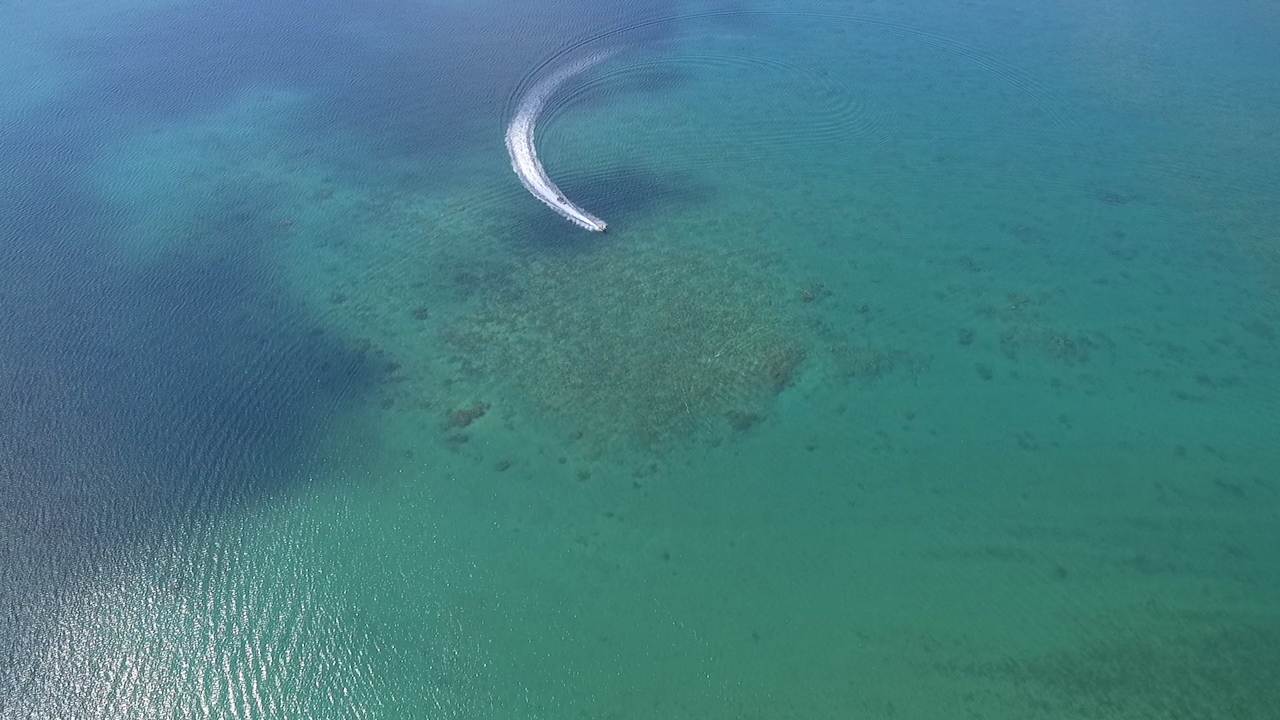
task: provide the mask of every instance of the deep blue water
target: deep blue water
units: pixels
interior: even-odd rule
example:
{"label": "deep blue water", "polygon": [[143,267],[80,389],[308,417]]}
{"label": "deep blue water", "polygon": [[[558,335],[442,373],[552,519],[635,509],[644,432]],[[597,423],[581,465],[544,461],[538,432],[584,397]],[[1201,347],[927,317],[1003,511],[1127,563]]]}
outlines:
{"label": "deep blue water", "polygon": [[[0,9],[0,420],[0,717],[978,717],[1001,718],[1271,717],[1280,697],[1280,574],[1276,571],[1280,400],[1280,144],[1273,115],[1280,94],[1280,12],[1263,3],[916,4],[738,3],[175,2],[138,0],[81,7],[14,2]],[[513,175],[502,137],[522,94],[559,67],[603,48],[615,54],[558,90],[538,122],[538,152],[565,194],[611,223],[605,235],[578,230],[528,195]]]}

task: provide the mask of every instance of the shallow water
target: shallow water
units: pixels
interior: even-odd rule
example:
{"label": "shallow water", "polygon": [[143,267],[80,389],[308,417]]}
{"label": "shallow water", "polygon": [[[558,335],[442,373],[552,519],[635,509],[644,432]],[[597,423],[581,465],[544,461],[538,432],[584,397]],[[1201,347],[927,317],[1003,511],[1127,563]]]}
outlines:
{"label": "shallow water", "polygon": [[[78,8],[25,2],[0,12],[0,621],[0,718],[804,717],[1269,718],[1280,703],[1280,535],[1280,414],[1280,144],[1272,119],[1280,94],[1280,14],[1265,3],[888,4],[554,3],[222,3],[122,0]],[[527,193],[513,173],[502,136],[523,95],[557,69],[602,51],[614,53],[552,96],[538,122],[538,154],[564,195],[610,223],[606,235],[575,228]]]}

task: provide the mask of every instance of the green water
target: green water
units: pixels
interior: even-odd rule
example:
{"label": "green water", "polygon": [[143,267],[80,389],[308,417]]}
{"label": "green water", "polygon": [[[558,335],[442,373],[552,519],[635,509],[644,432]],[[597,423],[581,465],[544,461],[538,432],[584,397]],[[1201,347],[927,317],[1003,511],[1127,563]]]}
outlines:
{"label": "green water", "polygon": [[[110,476],[200,477],[179,511],[157,510],[66,579],[16,509],[5,514],[13,588],[27,578],[54,611],[15,611],[0,717],[630,718],[1269,718],[1280,705],[1280,475],[1280,255],[1277,13],[1264,4],[925,5],[804,3],[784,7],[655,7],[634,14],[598,8],[558,38],[582,9],[431,5],[335,13],[369,57],[331,56],[332,68],[366,61],[327,98],[305,73],[251,73],[191,108],[138,116],[78,160],[73,174],[111,216],[89,272],[162,279],[178,257],[202,288],[247,255],[254,279],[188,320],[185,291],[120,325],[188,323],[153,345],[197,357],[182,372],[229,391],[162,420],[180,428],[230,405],[236,417],[135,454],[110,430],[72,420],[49,423]],[[512,173],[501,137],[513,102],[547,59],[577,57],[600,46],[624,49],[564,88],[539,124],[539,153],[566,195],[610,223],[605,235],[578,230],[529,197]],[[315,341],[333,346],[316,378],[349,361],[365,374],[340,394],[255,361]],[[75,71],[24,64],[9,73],[17,122],[26,122],[61,91],[33,81],[41,72],[75,88]],[[141,23],[170,7],[112,9],[95,21],[17,6],[0,14],[75,36],[82,22]],[[142,407],[152,375],[122,371],[102,380]],[[288,382],[297,382],[296,414],[253,410]],[[22,290],[7,341],[48,309]],[[34,487],[51,471],[15,451],[0,458]],[[203,350],[204,321],[236,338]],[[13,401],[16,429],[45,399]],[[415,87],[408,59],[439,61]],[[82,353],[69,330],[46,346]],[[276,323],[314,338],[278,340]],[[286,448],[274,440],[281,425],[298,429]],[[395,104],[397,81],[416,99]]]}

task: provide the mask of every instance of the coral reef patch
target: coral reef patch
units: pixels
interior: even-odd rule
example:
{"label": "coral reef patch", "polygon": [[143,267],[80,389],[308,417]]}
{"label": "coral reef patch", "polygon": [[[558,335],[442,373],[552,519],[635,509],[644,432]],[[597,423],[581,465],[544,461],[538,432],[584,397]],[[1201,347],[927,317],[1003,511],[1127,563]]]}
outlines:
{"label": "coral reef patch", "polygon": [[485,415],[488,409],[488,405],[482,402],[478,402],[471,407],[456,409],[449,412],[447,418],[447,426],[451,428],[462,428],[470,426],[474,421]]}
{"label": "coral reef patch", "polygon": [[806,359],[806,328],[794,290],[769,273],[770,259],[686,248],[634,247],[536,260],[514,275],[506,291],[489,295],[447,327],[445,337],[463,374],[508,379],[539,408],[575,427],[586,427],[599,437],[622,437],[647,448],[714,425],[724,428],[724,418],[740,418],[734,426],[755,423],[746,419],[763,417],[772,398],[794,383]]}

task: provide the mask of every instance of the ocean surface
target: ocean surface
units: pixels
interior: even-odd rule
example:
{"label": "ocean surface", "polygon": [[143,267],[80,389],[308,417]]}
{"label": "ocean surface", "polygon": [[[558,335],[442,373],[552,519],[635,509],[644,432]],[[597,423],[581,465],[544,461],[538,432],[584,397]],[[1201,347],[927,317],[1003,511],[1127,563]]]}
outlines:
{"label": "ocean surface", "polygon": [[[1026,720],[1275,719],[1280,693],[1280,6],[1268,0],[679,1],[513,0],[8,0],[0,11],[0,719],[289,718],[579,720],[975,719]],[[608,223],[605,234],[581,230],[532,197],[514,173],[503,136],[530,90],[607,55],[555,88],[536,119],[537,154],[565,197]]]}

